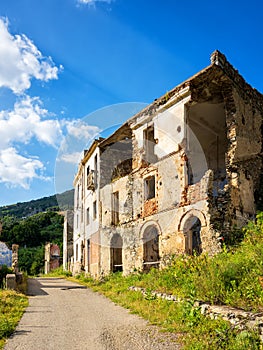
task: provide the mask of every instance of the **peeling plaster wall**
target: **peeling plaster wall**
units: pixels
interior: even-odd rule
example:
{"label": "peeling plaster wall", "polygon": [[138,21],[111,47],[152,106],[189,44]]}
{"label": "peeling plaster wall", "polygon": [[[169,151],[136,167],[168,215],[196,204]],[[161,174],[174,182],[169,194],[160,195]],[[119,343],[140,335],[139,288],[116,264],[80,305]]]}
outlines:
{"label": "peeling plaster wall", "polygon": [[100,275],[101,268],[100,267],[100,250],[101,252],[100,245],[100,232],[95,232],[90,238],[90,269],[89,273],[90,272],[92,276],[97,277]]}
{"label": "peeling plaster wall", "polygon": [[182,146],[186,132],[185,127],[185,103],[190,99],[187,97],[170,108],[158,114],[153,119],[155,130],[155,136],[158,141],[155,148],[155,152],[158,158],[159,159],[170,154],[174,152],[178,152]]}
{"label": "peeling plaster wall", "polygon": [[119,192],[119,218],[120,224],[131,221],[133,218],[133,211],[132,192],[133,188],[132,183],[132,178],[129,176],[125,176],[107,185],[102,188],[100,194],[102,206],[102,210],[101,223],[102,227],[106,226],[110,226],[112,223],[112,194],[115,192]]}

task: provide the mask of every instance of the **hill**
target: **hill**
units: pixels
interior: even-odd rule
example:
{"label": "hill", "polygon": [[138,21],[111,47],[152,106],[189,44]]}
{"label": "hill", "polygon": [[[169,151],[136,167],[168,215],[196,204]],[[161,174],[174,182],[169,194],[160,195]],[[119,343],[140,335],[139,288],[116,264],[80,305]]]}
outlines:
{"label": "hill", "polygon": [[74,197],[74,189],[63,192],[63,193],[41,198],[36,200],[32,200],[27,202],[21,202],[14,204],[0,207],[0,218],[6,216],[12,216],[20,218],[31,216],[37,213],[43,212],[49,209],[60,210],[64,210],[73,209]]}

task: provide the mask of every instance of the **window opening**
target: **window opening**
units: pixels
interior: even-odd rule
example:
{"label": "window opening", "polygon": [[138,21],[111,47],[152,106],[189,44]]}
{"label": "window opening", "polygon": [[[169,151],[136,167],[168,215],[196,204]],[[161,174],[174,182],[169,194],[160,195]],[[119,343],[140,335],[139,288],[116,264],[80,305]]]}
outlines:
{"label": "window opening", "polygon": [[145,196],[145,200],[147,200],[151,199],[155,197],[155,176],[150,176],[144,180]]}

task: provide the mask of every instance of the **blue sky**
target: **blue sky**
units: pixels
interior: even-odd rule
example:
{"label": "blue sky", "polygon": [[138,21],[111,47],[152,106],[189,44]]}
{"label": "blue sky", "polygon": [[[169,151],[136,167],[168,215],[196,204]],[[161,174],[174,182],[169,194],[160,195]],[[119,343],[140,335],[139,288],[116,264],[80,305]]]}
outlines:
{"label": "blue sky", "polygon": [[9,204],[43,197],[71,188],[80,150],[101,131],[120,124],[132,114],[197,72],[209,64],[210,54],[216,49],[220,50],[252,86],[263,92],[263,69],[262,65],[263,49],[263,5],[261,1],[212,1],[139,0],[1,0],[0,5],[0,205]]}

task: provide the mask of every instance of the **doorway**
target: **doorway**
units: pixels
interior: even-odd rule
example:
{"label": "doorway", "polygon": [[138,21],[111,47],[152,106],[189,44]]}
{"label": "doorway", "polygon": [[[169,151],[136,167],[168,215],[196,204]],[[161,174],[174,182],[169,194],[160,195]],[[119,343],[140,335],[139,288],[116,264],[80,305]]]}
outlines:
{"label": "doorway", "polygon": [[123,271],[122,251],[123,243],[122,237],[118,234],[114,234],[111,240],[110,249],[111,270],[113,272]]}
{"label": "doorway", "polygon": [[190,216],[185,223],[183,231],[184,232],[185,240],[185,250],[186,254],[192,255],[195,254],[199,255],[202,251],[201,244],[201,223],[199,219],[195,216]]}
{"label": "doorway", "polygon": [[156,226],[151,225],[145,229],[143,236],[143,269],[146,273],[147,272],[153,267],[159,267],[159,234],[158,230]]}

